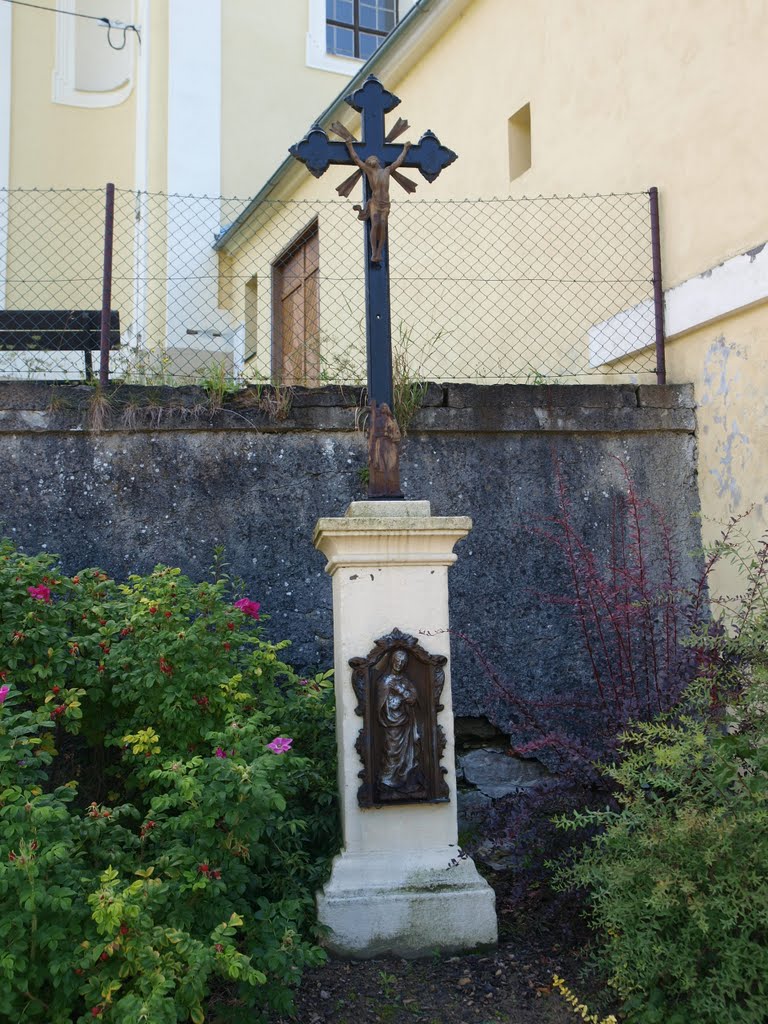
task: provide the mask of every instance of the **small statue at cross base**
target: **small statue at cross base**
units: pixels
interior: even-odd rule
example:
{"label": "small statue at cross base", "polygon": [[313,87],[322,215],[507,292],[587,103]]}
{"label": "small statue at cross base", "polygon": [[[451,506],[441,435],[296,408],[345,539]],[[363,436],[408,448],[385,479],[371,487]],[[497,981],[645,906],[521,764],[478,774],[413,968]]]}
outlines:
{"label": "small statue at cross base", "polygon": [[356,205],[352,208],[358,212],[358,219],[364,221],[369,219],[371,227],[370,235],[371,253],[370,258],[372,263],[380,263],[382,258],[382,249],[387,240],[389,211],[391,206],[390,197],[390,179],[402,164],[407,156],[412,144],[406,141],[399,156],[389,165],[383,166],[377,156],[371,155],[364,161],[359,158],[352,144],[355,139],[345,127],[336,121],[330,126],[332,131],[343,139],[351,158],[366,178],[372,195],[364,206]]}
{"label": "small statue at cross base", "polygon": [[368,440],[368,463],[369,473],[368,496],[372,498],[385,498],[398,499],[403,497],[400,487],[399,464],[399,446],[401,435],[398,425],[387,403],[380,404],[373,400],[370,405],[370,422]]}

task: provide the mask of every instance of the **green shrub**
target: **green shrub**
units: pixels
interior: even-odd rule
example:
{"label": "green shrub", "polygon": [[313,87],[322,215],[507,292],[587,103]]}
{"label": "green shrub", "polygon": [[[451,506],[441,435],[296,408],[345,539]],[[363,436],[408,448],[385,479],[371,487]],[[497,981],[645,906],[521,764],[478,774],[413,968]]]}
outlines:
{"label": "green shrub", "polygon": [[702,677],[689,689],[683,707],[653,723],[640,724],[624,736],[620,760],[604,772],[619,786],[619,810],[577,813],[558,822],[559,828],[598,827],[598,834],[570,868],[559,870],[559,886],[584,888],[600,944],[598,962],[623,1003],[629,1020],[638,1024],[756,1024],[765,1020],[768,1003],[768,598],[766,545],[747,564],[747,594],[729,614],[728,629],[702,629],[692,642],[702,654]]}
{"label": "green shrub", "polygon": [[0,1019],[66,1024],[100,1019],[125,1023],[253,1019],[259,1006],[287,1010],[302,968],[324,957],[314,941],[313,895],[338,844],[335,798],[332,688],[327,673],[304,681],[279,659],[285,644],[271,644],[262,637],[257,603],[244,598],[233,604],[226,598],[227,579],[197,585],[175,569],[162,568],[121,586],[94,568],[69,578],[57,572],[54,556],[26,557],[4,542],[0,547]]}

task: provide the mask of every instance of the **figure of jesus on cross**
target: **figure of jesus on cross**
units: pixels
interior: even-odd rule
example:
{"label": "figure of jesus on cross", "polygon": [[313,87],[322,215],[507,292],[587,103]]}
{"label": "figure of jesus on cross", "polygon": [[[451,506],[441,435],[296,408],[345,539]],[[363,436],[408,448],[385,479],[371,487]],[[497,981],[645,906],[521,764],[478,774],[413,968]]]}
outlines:
{"label": "figure of jesus on cross", "polygon": [[[382,166],[378,156],[372,154],[363,161],[358,157],[353,146],[354,138],[340,122],[334,122],[331,126],[331,130],[343,139],[351,158],[366,178],[370,195],[364,206],[356,205],[352,208],[358,212],[358,219],[363,221],[370,220],[370,257],[372,264],[381,262],[383,246],[387,239],[390,202],[390,179],[404,162],[412,146],[410,142],[404,143],[400,156],[388,166]],[[402,176],[396,176],[396,180],[408,181],[412,188],[407,191],[414,191],[416,186]],[[346,188],[344,183],[336,189],[341,193]]]}
{"label": "figure of jesus on cross", "polygon": [[[426,181],[433,182],[443,169],[456,160],[456,154],[441,144],[434,132],[426,131],[416,144],[395,145],[395,141],[410,125],[400,118],[385,136],[384,116],[401,102],[371,74],[362,86],[346,98],[348,105],[361,113],[363,138],[360,142],[338,121],[329,126],[344,142],[331,142],[322,126],[314,125],[305,138],[290,148],[291,154],[303,163],[315,177],[320,177],[332,164],[355,165],[357,169],[336,190],[346,198],[361,178],[363,182],[363,204],[354,207],[365,226],[365,264],[366,338],[368,373],[368,396],[374,425],[392,417],[393,398],[388,243],[389,189],[392,178],[409,193],[415,190],[416,184],[399,172],[401,167],[418,169]],[[396,444],[395,440],[394,470],[390,451],[388,471],[382,472],[373,464],[374,454],[369,455],[369,498],[401,498]],[[387,434],[392,438],[400,437],[396,425]],[[377,452],[381,445],[369,444],[369,453]],[[376,414],[384,410],[384,418]]]}

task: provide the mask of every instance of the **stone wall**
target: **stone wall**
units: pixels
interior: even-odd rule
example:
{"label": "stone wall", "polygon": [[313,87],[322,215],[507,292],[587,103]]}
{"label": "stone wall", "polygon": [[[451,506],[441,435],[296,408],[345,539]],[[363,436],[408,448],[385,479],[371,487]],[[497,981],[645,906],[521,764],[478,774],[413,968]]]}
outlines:
{"label": "stone wall", "polygon": [[[365,440],[360,430],[359,393],[349,389],[298,390],[290,397],[252,389],[217,404],[199,389],[116,388],[106,405],[88,386],[0,383],[0,530],[31,552],[43,548],[61,555],[66,572],[96,564],[119,577],[164,562],[202,579],[209,571],[215,546],[224,545],[229,573],[240,575],[271,617],[266,627],[272,637],[292,639],[292,660],[301,667],[329,667],[332,662],[331,583],[310,540],[316,518],[343,514],[349,500],[364,497]],[[699,543],[693,396],[690,386],[429,386],[423,405],[412,422],[402,452],[403,488],[408,498],[431,500],[433,513],[471,515],[475,529],[458,547],[459,562],[450,572],[452,629],[472,638],[502,675],[536,694],[579,692],[589,670],[568,610],[544,596],[567,589],[561,556],[539,531],[556,511],[556,466],[566,484],[579,530],[598,553],[607,550],[614,496],[627,488],[621,463],[627,466],[641,497],[655,501],[667,520],[674,546],[686,572],[695,573],[694,551]],[[452,666],[455,712],[482,741],[483,719],[502,720],[499,696],[466,644],[454,638]]]}

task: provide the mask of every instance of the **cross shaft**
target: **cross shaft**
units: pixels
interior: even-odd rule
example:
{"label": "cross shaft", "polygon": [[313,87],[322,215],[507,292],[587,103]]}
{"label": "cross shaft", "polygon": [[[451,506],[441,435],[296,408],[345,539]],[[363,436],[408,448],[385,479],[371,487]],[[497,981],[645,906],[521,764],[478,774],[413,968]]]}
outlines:
{"label": "cross shaft", "polygon": [[[341,125],[333,124],[332,129],[350,141],[332,142],[323,128],[316,123],[301,141],[290,148],[291,154],[305,165],[313,176],[320,178],[331,165],[350,166],[376,157],[379,167],[386,168],[397,162],[400,167],[417,169],[428,182],[434,181],[444,168],[456,160],[456,154],[442,144],[434,133],[428,130],[408,149],[393,140],[408,128],[407,122],[398,121],[389,135],[385,135],[385,116],[400,104],[399,98],[385,89],[372,74],[361,87],[346,97],[346,102],[362,116],[362,140],[356,142]],[[383,195],[372,195],[370,168],[358,170],[363,182],[363,205],[360,216],[364,220],[366,329],[368,396],[373,411],[384,404],[393,409],[393,366],[392,362],[388,243],[386,233],[389,202],[387,174]],[[392,178],[409,191],[413,191],[416,185],[392,167]],[[354,176],[337,189],[341,194],[348,195],[355,182]],[[372,220],[376,223],[377,250],[372,253]],[[401,497],[398,481],[395,493],[377,496]],[[373,174],[377,191],[382,187]]]}

